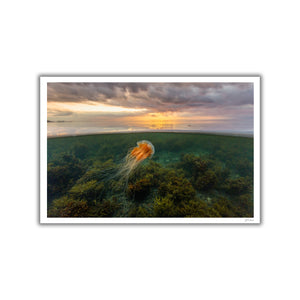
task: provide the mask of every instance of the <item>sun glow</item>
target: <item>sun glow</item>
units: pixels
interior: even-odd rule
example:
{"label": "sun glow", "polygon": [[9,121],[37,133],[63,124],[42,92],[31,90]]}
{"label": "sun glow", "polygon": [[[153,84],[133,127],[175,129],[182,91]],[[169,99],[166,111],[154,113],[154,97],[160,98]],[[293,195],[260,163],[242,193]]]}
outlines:
{"label": "sun glow", "polygon": [[58,111],[82,112],[80,113],[88,112],[103,113],[101,112],[108,113],[120,113],[137,112],[141,112],[145,111],[145,109],[125,108],[127,107],[117,106],[113,106],[92,102],[94,103],[79,103],[57,102],[48,102],[48,110],[53,111],[57,110]]}
{"label": "sun glow", "polygon": [[164,112],[162,113],[149,113],[138,116],[135,116],[134,119],[136,121],[145,123],[150,122],[150,123],[154,122],[158,122],[173,123],[178,121],[182,118],[180,117],[179,117],[177,113]]}
{"label": "sun glow", "polygon": [[160,113],[149,113],[141,115],[131,117],[130,120],[138,123],[147,125],[148,124],[155,125],[158,127],[163,127],[164,125],[168,125],[172,124],[174,125],[182,123],[208,123],[227,119],[226,117],[220,116],[196,116],[186,115],[182,113],[178,112],[164,112]]}

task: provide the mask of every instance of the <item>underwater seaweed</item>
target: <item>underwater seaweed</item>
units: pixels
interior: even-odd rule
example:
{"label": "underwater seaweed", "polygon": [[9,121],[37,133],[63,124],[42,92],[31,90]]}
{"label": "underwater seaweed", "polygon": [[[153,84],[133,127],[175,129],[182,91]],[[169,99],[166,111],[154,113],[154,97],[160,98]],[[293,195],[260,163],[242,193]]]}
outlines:
{"label": "underwater seaweed", "polygon": [[[251,217],[253,213],[253,139],[225,137],[197,134],[136,133],[132,134],[112,134],[50,139],[48,147],[48,217],[191,217]],[[157,152],[153,159],[149,159],[152,155]],[[138,141],[136,146],[132,146]]]}

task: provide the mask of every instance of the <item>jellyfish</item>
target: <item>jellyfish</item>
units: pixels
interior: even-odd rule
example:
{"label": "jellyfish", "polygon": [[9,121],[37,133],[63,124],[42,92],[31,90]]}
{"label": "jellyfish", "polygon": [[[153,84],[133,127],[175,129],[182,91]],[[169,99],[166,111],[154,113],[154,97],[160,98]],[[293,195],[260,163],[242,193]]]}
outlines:
{"label": "jellyfish", "polygon": [[120,161],[116,165],[110,166],[103,166],[100,170],[96,168],[91,167],[88,171],[88,176],[91,176],[91,178],[97,178],[98,182],[103,182],[105,188],[100,192],[101,199],[104,192],[109,194],[116,193],[126,193],[128,185],[129,178],[143,161],[152,157],[155,153],[155,149],[152,143],[146,140],[143,140],[136,143],[138,145],[128,150],[127,155]]}
{"label": "jellyfish", "polygon": [[148,158],[150,158],[154,155],[155,151],[155,149],[152,143],[146,140],[142,140],[142,141],[137,142],[137,146],[132,149],[129,150],[123,162],[120,166],[119,170],[116,175],[122,180],[125,180],[126,183],[128,183],[128,179],[130,176],[142,162]]}

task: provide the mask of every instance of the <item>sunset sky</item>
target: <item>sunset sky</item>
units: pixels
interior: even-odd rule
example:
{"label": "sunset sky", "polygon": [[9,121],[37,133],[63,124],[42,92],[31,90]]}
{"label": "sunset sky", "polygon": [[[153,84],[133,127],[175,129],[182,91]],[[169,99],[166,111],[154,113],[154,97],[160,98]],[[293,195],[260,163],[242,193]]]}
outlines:
{"label": "sunset sky", "polygon": [[124,128],[167,129],[224,131],[247,132],[253,132],[253,83],[247,83],[130,83],[117,83],[113,82],[107,83],[54,83],[48,83],[47,104],[49,121],[68,121],[86,123],[91,122],[107,128],[119,126]]}

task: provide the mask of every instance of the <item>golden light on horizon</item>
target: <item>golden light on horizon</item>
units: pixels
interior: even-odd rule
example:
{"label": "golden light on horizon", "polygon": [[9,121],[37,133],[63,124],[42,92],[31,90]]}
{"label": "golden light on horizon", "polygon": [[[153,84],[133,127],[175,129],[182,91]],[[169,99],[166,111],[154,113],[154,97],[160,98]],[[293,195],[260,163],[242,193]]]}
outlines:
{"label": "golden light on horizon", "polygon": [[195,111],[186,110],[180,111],[150,112],[145,108],[132,108],[121,106],[116,106],[93,102],[80,102],[76,103],[72,102],[56,102],[48,102],[48,117],[53,120],[60,120],[63,118],[64,121],[97,122],[101,123],[101,126],[128,126],[133,128],[162,129],[184,129],[188,127],[199,126],[216,123],[229,118],[225,116],[215,115],[201,115],[201,110],[197,116]]}
{"label": "golden light on horizon", "polygon": [[96,103],[91,104],[87,103],[80,103],[58,102],[48,102],[47,106],[48,110],[49,111],[53,110],[62,111],[67,111],[80,113],[80,112],[84,113],[88,112],[95,113],[99,112],[100,113],[102,112],[107,113],[138,112],[142,112],[146,110],[147,109],[142,109],[130,108],[119,106],[113,106],[104,104]]}
{"label": "golden light on horizon", "polygon": [[169,123],[177,123],[190,121],[191,122],[196,122],[194,121],[201,122],[210,122],[221,120],[225,120],[229,118],[222,116],[197,116],[189,115],[185,113],[177,112],[166,112],[158,113],[160,112],[156,113],[149,113],[137,116],[135,116],[131,117],[132,120],[145,123],[147,122],[152,123],[158,122]]}
{"label": "golden light on horizon", "polygon": [[149,113],[141,115],[128,117],[125,118],[128,124],[134,125],[144,126],[150,129],[171,129],[175,128],[184,124],[206,124],[228,119],[228,118],[221,116],[195,116],[189,115],[185,113],[179,112],[164,112],[160,113]]}

